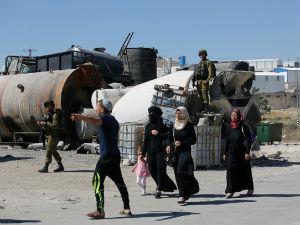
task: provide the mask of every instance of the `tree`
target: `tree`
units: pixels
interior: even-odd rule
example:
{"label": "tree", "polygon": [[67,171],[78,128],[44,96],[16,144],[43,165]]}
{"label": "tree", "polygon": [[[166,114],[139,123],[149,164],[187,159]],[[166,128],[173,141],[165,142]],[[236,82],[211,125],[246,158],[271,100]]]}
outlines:
{"label": "tree", "polygon": [[267,99],[264,98],[258,94],[259,88],[253,87],[252,89],[252,93],[255,99],[255,102],[259,108],[259,109],[262,114],[268,112],[272,111],[271,110],[271,106],[268,103]]}

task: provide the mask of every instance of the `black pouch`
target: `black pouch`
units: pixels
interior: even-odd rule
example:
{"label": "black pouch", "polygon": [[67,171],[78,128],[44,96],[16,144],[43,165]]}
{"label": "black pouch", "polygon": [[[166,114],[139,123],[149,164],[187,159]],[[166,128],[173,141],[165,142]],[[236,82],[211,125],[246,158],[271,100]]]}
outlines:
{"label": "black pouch", "polygon": [[171,153],[166,154],[164,158],[165,161],[168,166],[173,167],[174,167],[176,162],[176,158],[175,153],[171,152]]}

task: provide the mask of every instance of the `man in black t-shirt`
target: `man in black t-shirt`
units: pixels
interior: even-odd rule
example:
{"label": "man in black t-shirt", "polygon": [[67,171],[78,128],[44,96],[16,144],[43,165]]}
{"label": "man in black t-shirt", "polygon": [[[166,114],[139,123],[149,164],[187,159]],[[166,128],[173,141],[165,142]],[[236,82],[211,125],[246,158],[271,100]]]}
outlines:
{"label": "man in black t-shirt", "polygon": [[107,176],[112,179],[117,186],[121,194],[122,200],[124,205],[124,209],[120,211],[120,214],[127,216],[131,216],[132,215],[129,204],[129,198],[127,188],[124,182],[121,171],[120,164],[121,156],[118,147],[118,141],[119,125],[116,119],[110,114],[112,109],[112,105],[110,101],[106,99],[104,99],[97,102],[97,111],[98,117],[92,117],[86,116],[79,114],[72,114],[71,117],[72,120],[82,120],[88,123],[93,124],[98,126],[98,133],[100,145],[100,158],[97,163],[94,174],[93,181],[93,185],[95,193],[97,204],[97,210],[86,215],[94,219],[105,219],[104,204],[104,181]]}

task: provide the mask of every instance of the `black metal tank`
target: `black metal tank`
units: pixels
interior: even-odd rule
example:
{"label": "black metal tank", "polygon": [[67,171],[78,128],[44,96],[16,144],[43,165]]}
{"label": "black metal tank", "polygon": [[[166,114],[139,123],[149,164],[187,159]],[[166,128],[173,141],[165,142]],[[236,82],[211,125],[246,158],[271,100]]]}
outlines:
{"label": "black metal tank", "polygon": [[[119,75],[123,74],[123,66],[121,58],[116,56],[113,56],[102,51],[89,50],[74,46],[67,51],[80,52],[92,55],[93,59],[93,63],[99,66],[99,71],[113,74],[117,74]],[[102,49],[100,48],[95,48],[98,49]]]}
{"label": "black metal tank", "polygon": [[122,59],[124,67],[124,74],[127,74],[132,76],[132,81],[134,85],[137,85],[156,78],[157,76],[157,71],[156,60],[158,51],[154,48],[147,48],[140,47],[136,48],[126,48],[122,53]]}

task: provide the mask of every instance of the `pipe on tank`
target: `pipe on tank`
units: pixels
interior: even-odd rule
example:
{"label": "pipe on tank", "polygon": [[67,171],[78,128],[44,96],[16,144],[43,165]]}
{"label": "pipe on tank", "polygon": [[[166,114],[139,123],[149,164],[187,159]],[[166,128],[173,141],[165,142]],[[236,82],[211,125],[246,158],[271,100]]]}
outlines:
{"label": "pipe on tank", "polygon": [[81,107],[92,108],[90,100],[93,90],[105,87],[104,81],[93,65],[84,65],[75,69],[42,72],[27,74],[20,74],[16,76],[4,76],[0,77],[0,128],[2,138],[12,138],[15,132],[36,132],[40,130],[39,126],[35,123],[44,118],[44,108],[43,103],[50,99],[54,100],[56,107],[62,109],[65,114],[65,127],[70,136],[75,136],[75,130],[74,125],[69,118],[71,113],[78,112]]}

